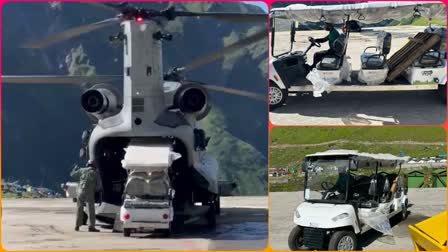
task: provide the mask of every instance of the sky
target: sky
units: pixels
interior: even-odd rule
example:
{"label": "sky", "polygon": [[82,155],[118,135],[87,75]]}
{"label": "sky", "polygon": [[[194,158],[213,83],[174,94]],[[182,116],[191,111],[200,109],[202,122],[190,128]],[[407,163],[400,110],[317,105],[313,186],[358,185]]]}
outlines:
{"label": "sky", "polygon": [[245,1],[245,3],[255,5],[261,7],[267,14],[268,12],[268,7],[266,3],[259,1],[261,2],[255,1]]}

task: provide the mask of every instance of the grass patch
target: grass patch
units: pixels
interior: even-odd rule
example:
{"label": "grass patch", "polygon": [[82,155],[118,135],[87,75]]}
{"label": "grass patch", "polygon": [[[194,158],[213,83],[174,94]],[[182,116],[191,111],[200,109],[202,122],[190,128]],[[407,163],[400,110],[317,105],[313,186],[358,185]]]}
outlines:
{"label": "grass patch", "polygon": [[8,199],[14,198],[18,198],[18,195],[16,193],[6,192],[4,193],[2,193],[2,198],[10,198]]}
{"label": "grass patch", "polygon": [[427,82],[419,81],[415,81],[411,84],[416,85],[421,85],[434,84],[438,84],[437,82],[433,81],[425,81]]}
{"label": "grass patch", "polygon": [[[424,17],[419,17],[413,18],[415,17],[411,17],[407,18],[404,18],[400,20],[399,24],[402,25],[424,26],[428,26],[429,25],[429,21],[428,18]],[[439,18],[433,18],[431,24],[433,25],[444,26],[446,25],[446,21]]]}
{"label": "grass patch", "polygon": [[277,127],[273,128],[270,135],[271,141],[271,145],[282,144],[310,144],[319,143],[343,139],[353,141],[382,142],[395,141],[437,142],[445,142],[445,133],[443,127],[398,127]]}
{"label": "grass patch", "polygon": [[298,166],[300,167],[302,161],[307,154],[311,154],[316,152],[325,151],[331,149],[346,149],[357,150],[362,152],[379,153],[388,153],[398,155],[402,152],[407,156],[418,157],[422,157],[437,156],[446,152],[445,146],[407,145],[371,145],[349,144],[329,144],[331,145],[303,147],[279,148],[270,148],[270,167],[285,167],[289,169],[293,169]]}

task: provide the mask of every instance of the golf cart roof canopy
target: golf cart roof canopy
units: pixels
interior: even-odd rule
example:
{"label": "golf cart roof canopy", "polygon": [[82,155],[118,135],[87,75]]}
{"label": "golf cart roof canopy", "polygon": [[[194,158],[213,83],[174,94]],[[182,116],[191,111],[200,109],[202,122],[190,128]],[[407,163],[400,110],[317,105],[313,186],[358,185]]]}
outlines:
{"label": "golf cart roof canopy", "polygon": [[357,162],[359,168],[374,168],[377,166],[375,165],[378,161],[380,167],[389,167],[393,166],[393,167],[406,162],[411,158],[407,156],[405,157],[400,157],[390,154],[376,154],[360,152],[356,150],[330,150],[323,152],[319,152],[312,154],[306,155],[306,160],[315,157],[349,157]]}
{"label": "golf cart roof canopy", "polygon": [[437,17],[446,20],[446,13],[445,4],[439,1],[417,2],[395,2],[369,2],[350,4],[326,5],[309,6],[302,4],[294,4],[281,8],[276,8],[272,9],[270,14],[276,18],[291,19],[300,22],[316,22],[323,21],[331,23],[342,23],[343,19],[346,19],[346,15],[350,15],[350,19],[359,21],[365,23],[377,23],[389,19],[394,19],[398,20],[415,15],[420,15],[429,18]]}

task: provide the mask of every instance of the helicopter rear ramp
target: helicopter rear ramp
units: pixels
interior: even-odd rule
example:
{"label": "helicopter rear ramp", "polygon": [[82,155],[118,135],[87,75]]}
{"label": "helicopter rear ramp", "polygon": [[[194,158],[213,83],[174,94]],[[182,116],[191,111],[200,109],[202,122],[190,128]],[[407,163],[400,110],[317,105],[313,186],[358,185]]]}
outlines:
{"label": "helicopter rear ramp", "polygon": [[440,41],[440,36],[436,34],[430,33],[426,33],[420,32],[413,38],[409,40],[409,42],[388,59],[387,62],[389,66],[389,72],[387,77],[387,81],[392,81],[395,79],[410,66],[411,66],[414,61],[423,54],[430,49]]}

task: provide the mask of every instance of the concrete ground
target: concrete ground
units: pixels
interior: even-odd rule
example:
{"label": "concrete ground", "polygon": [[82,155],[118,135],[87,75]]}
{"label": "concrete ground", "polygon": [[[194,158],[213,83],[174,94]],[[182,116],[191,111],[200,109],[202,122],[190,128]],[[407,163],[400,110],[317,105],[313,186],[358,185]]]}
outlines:
{"label": "concrete ground", "polygon": [[[311,92],[304,92],[289,94],[287,105],[277,109],[270,113],[270,119],[273,124],[282,125],[376,125],[399,124],[440,124],[445,121],[446,107],[441,101],[436,90],[416,90],[411,91],[380,91],[358,92],[335,91],[320,98],[314,98]],[[384,27],[366,28],[360,33],[351,33],[347,49],[347,55],[351,57],[352,70],[360,70],[360,56],[366,47],[375,46],[378,32],[384,30],[392,34],[392,46],[389,57],[407,43],[408,39],[425,28],[421,26],[397,26],[393,27]],[[309,44],[307,37],[319,38],[325,36],[325,31],[297,31],[294,50],[305,50]],[[289,32],[276,32],[276,54],[289,50]],[[309,64],[315,52],[328,49],[328,43],[324,43],[321,48],[313,48],[307,54]]]}
{"label": "concrete ground", "polygon": [[[417,189],[411,188],[408,193],[410,206],[408,210],[410,212],[408,218],[403,222],[392,222],[394,237],[382,236],[382,234],[372,229],[361,235],[359,242],[362,250],[414,250],[408,229],[408,225],[417,223],[446,209],[446,188],[439,188]],[[280,250],[289,250],[288,245],[288,237],[290,232],[294,226],[293,221],[293,213],[298,204],[303,203],[303,191],[299,192],[276,192],[270,193],[270,203],[269,220],[270,244],[273,249]]]}
{"label": "concrete ground", "polygon": [[267,224],[268,212],[267,208],[268,202],[267,197],[222,197],[221,201],[222,209],[221,215],[217,219],[217,226],[215,230],[209,230],[203,225],[189,225],[180,233],[168,238],[155,237],[148,234],[137,234],[130,237],[125,237],[120,233],[113,233],[109,227],[97,225],[101,233],[89,233],[86,226],[81,227],[81,232],[74,232],[75,214],[75,206],[70,199],[2,199],[2,246],[8,250],[139,250],[263,250],[267,244],[268,231]]}

